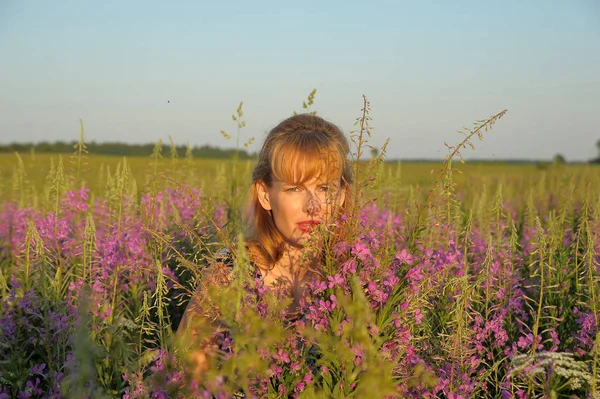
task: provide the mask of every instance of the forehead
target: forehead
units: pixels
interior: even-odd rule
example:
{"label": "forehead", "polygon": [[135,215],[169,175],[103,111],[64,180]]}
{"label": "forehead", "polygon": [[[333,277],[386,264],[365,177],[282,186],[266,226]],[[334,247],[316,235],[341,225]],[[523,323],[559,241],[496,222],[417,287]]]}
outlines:
{"label": "forehead", "polygon": [[275,149],[271,161],[272,180],[276,179],[282,182],[294,184],[301,184],[311,180],[330,181],[341,178],[342,173],[342,164],[343,160],[337,151],[327,148],[313,147],[309,146],[301,149],[290,146],[286,146]]}
{"label": "forehead", "polygon": [[336,177],[330,178],[320,175],[322,176],[317,176],[311,177],[307,179],[301,180],[282,180],[274,176],[271,182],[274,185],[307,185],[305,186],[315,185],[328,184],[327,185],[339,183],[341,178]]}

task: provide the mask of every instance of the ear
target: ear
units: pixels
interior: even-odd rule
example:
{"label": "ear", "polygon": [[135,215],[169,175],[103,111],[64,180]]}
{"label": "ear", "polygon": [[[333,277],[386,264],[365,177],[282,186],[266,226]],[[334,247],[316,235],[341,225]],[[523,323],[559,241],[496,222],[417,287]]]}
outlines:
{"label": "ear", "polygon": [[255,183],[255,187],[257,192],[258,200],[264,210],[269,211],[273,208],[272,207],[270,203],[269,195],[266,184],[262,181],[259,181]]}

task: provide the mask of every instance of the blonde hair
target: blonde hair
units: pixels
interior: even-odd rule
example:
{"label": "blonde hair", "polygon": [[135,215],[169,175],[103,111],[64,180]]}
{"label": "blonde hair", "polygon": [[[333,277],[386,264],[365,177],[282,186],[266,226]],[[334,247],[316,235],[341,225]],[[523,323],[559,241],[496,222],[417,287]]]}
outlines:
{"label": "blonde hair", "polygon": [[[348,193],[352,179],[352,172],[348,159],[350,149],[348,142],[340,128],[320,117],[307,114],[301,114],[287,118],[269,132],[260,151],[258,161],[253,171],[250,198],[250,212],[252,228],[246,240],[251,256],[263,264],[271,267],[283,257],[284,239],[276,227],[271,214],[262,207],[259,201],[257,186],[260,182],[270,187],[274,178],[294,184],[301,184],[315,177],[325,177],[329,180],[340,178],[340,189],[347,191],[346,200],[349,196]],[[340,211],[345,211],[349,201],[345,200]]]}

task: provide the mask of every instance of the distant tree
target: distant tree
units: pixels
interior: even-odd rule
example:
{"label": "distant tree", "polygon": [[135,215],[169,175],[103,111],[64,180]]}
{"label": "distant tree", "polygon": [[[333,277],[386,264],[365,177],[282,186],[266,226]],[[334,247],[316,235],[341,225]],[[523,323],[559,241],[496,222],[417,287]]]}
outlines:
{"label": "distant tree", "polygon": [[553,159],[553,164],[556,165],[561,165],[566,163],[566,161],[563,155],[561,154],[556,154]]}
{"label": "distant tree", "polygon": [[596,145],[598,152],[598,156],[595,158],[589,161],[590,163],[599,164],[600,164],[600,139],[596,141]]}

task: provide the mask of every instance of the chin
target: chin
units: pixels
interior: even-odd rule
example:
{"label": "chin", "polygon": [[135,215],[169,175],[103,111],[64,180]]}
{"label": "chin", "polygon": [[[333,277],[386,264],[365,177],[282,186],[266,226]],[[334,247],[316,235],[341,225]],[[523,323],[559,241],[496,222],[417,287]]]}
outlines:
{"label": "chin", "polygon": [[304,236],[300,236],[302,237],[296,237],[288,238],[287,240],[288,244],[296,248],[301,249],[303,248],[309,243],[310,237]]}
{"label": "chin", "polygon": [[298,239],[291,241],[292,245],[298,248],[302,248],[308,244],[309,240],[307,239]]}

